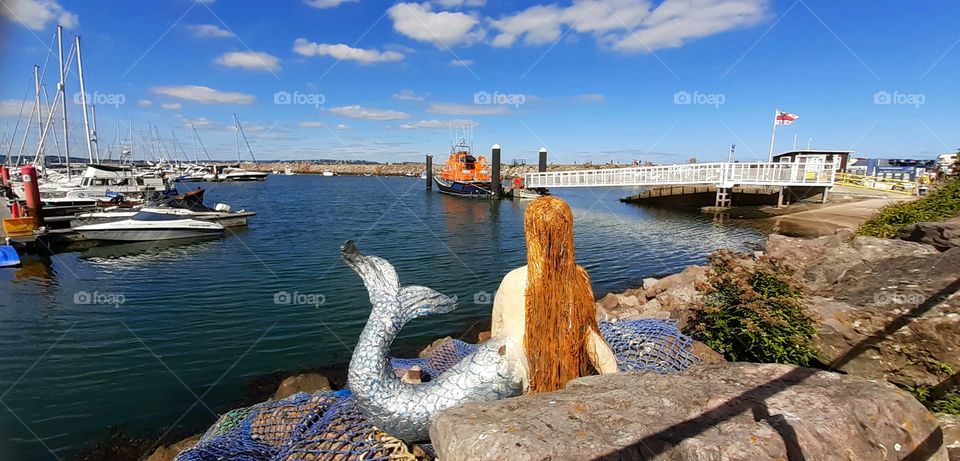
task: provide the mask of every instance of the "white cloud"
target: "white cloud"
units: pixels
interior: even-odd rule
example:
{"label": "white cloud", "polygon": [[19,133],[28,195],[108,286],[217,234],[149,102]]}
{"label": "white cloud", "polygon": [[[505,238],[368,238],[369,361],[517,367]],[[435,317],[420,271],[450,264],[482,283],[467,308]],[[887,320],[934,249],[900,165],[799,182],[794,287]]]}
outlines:
{"label": "white cloud", "polygon": [[347,106],[329,109],[329,112],[344,117],[358,119],[372,120],[381,121],[406,119],[410,116],[404,112],[382,109],[365,108],[358,105],[353,106]]}
{"label": "white cloud", "polygon": [[389,8],[388,13],[394,23],[394,29],[398,32],[415,40],[431,43],[439,47],[445,47],[460,44],[468,44],[481,40],[485,37],[485,31],[478,27],[479,21],[475,15],[465,13],[444,11],[433,12],[429,3],[399,3]]}
{"label": "white cloud", "polygon": [[0,16],[4,16],[11,21],[17,22],[30,29],[40,31],[45,29],[50,22],[55,22],[69,29],[75,29],[78,25],[78,15],[67,11],[55,0],[2,0],[0,4]]}
{"label": "white cloud", "polygon": [[[316,127],[324,128],[328,128],[330,127],[327,123],[318,121],[306,121],[298,123],[298,126],[304,128],[318,128]],[[342,131],[351,129],[351,127],[345,124],[338,124],[333,127],[333,129]]]}
{"label": "white cloud", "polygon": [[234,37],[233,33],[219,26],[210,24],[198,24],[194,25],[189,25],[185,27],[196,37],[203,38],[225,38]]}
{"label": "white cloud", "polygon": [[168,86],[154,87],[150,89],[151,92],[180,99],[207,104],[237,104],[246,105],[255,102],[255,96],[237,92],[225,92],[213,89],[209,87],[197,85],[185,85],[183,86]]}
{"label": "white cloud", "polygon": [[733,29],[754,25],[767,16],[768,0],[665,0],[656,6],[649,0],[576,0],[566,8],[556,4],[534,6],[514,14],[490,21],[490,25],[499,32],[491,43],[497,47],[509,47],[519,41],[526,45],[542,45],[556,42],[562,37],[564,29],[591,35],[600,42],[617,50],[647,52],[662,48],[678,47],[689,41]]}
{"label": "white cloud", "polygon": [[417,102],[424,101],[425,96],[419,95],[412,90],[405,89],[394,95],[391,97],[396,100],[405,101],[412,101]]}
{"label": "white cloud", "polygon": [[497,115],[509,113],[508,107],[501,105],[464,105],[448,103],[434,103],[427,107],[427,112],[432,113],[448,115],[474,116],[485,115]]}
{"label": "white cloud", "polygon": [[164,109],[171,110],[180,110],[183,106],[179,103],[162,103],[160,107]]}
{"label": "white cloud", "polygon": [[458,127],[475,128],[479,126],[479,123],[471,120],[423,120],[410,124],[403,124],[398,127],[405,130],[420,129],[449,129],[453,125]]}
{"label": "white cloud", "polygon": [[686,42],[741,27],[747,27],[757,24],[767,16],[767,3],[763,0],[667,0],[653,11],[640,29],[614,42],[614,49],[626,51],[649,51],[660,48],[680,47]]}
{"label": "white cloud", "polygon": [[22,114],[28,116],[34,110],[32,101],[25,103],[22,101],[7,100],[3,101],[0,101],[0,118],[4,118],[17,119],[21,114],[21,104],[22,106]]}
{"label": "white cloud", "polygon": [[386,62],[399,61],[404,58],[404,54],[394,51],[379,51],[371,49],[354,48],[344,44],[323,44],[311,42],[304,38],[299,38],[294,41],[293,50],[294,52],[303,56],[330,56],[342,60],[351,60],[366,64],[378,62]]}
{"label": "white cloud", "polygon": [[234,51],[225,53],[215,60],[216,63],[226,67],[243,68],[241,69],[275,72],[280,70],[280,59],[265,52],[247,51]]}
{"label": "white cloud", "polygon": [[441,6],[446,8],[465,7],[480,7],[485,5],[486,0],[438,0],[437,3]]}
{"label": "white cloud", "polygon": [[355,2],[359,0],[304,0],[305,4],[311,7],[319,9],[324,9],[336,7],[344,3]]}
{"label": "white cloud", "polygon": [[458,67],[469,67],[473,65],[475,61],[468,59],[454,59],[449,62],[450,67],[451,66]]}

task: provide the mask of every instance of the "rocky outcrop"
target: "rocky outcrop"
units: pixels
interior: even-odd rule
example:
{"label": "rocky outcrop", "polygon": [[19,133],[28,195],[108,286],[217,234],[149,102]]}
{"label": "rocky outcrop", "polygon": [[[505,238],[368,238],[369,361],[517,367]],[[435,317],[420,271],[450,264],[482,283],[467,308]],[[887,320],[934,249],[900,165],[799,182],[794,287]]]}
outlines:
{"label": "rocky outcrop", "polygon": [[960,297],[957,284],[960,279],[960,247],[942,253],[930,245],[891,239],[838,235],[808,240],[771,235],[766,246],[767,254],[793,267],[808,289],[808,308],[817,319],[819,332],[814,343],[822,361],[836,368],[856,375],[886,380],[902,385],[937,385],[949,376],[960,361]]}
{"label": "rocky outcrop", "polygon": [[951,248],[960,247],[960,217],[941,222],[922,222],[911,225],[901,230],[898,234],[898,238],[905,240],[931,245],[940,250],[945,251]]}
{"label": "rocky outcrop", "polygon": [[660,459],[669,460],[786,459],[859,459],[882,460],[916,459],[947,460],[937,420],[914,398],[891,384],[790,366],[737,363],[695,366],[679,374],[661,375],[652,372],[595,376],[577,379],[558,392],[513,398],[485,404],[469,404],[442,412],[431,427],[431,438],[440,460],[500,460]]}
{"label": "rocky outcrop", "polygon": [[960,416],[956,415],[938,414],[936,415],[943,433],[943,437],[944,445],[948,451],[950,461],[960,461]]}
{"label": "rocky outcrop", "polygon": [[627,320],[652,318],[677,320],[679,328],[684,328],[693,317],[694,312],[700,304],[700,294],[697,288],[698,284],[706,282],[707,267],[694,265],[688,267],[682,272],[665,277],[659,280],[652,278],[644,279],[642,287],[627,290],[621,294],[611,293],[597,301],[598,319],[603,320]]}
{"label": "rocky outcrop", "polygon": [[844,275],[858,266],[871,265],[894,258],[912,256],[918,257],[934,255],[939,252],[932,246],[916,243],[870,237],[857,237],[851,239],[849,231],[841,231],[834,235],[821,237],[814,239],[804,239],[773,235],[769,236],[765,246],[767,255],[791,267],[805,283],[808,290],[815,292],[831,288],[842,280]]}

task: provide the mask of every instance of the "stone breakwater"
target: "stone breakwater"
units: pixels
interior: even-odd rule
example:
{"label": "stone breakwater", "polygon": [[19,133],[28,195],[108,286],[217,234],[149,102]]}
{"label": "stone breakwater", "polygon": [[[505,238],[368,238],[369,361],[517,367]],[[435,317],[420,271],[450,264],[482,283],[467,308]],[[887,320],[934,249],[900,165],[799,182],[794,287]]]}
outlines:
{"label": "stone breakwater", "polygon": [[[631,373],[587,377],[572,381],[561,391],[454,408],[443,412],[431,425],[431,439],[439,459],[554,459],[827,459],[838,458],[891,460],[920,459],[960,461],[960,418],[949,415],[933,415],[903,388],[922,386],[936,388],[950,382],[960,363],[960,247],[855,236],[843,231],[813,240],[770,235],[762,251],[743,258],[770,257],[790,266],[805,288],[805,305],[816,322],[815,347],[822,362],[821,370],[774,364],[732,363],[699,341],[693,346],[702,363],[677,374]],[[703,290],[711,269],[692,265],[680,273],[658,279],[648,278],[637,288],[605,295],[596,301],[598,320],[673,319],[685,330],[703,304]],[[278,399],[298,391],[313,392],[331,387],[322,375],[303,375],[284,380],[273,399]],[[150,461],[166,461],[197,439],[193,438],[154,453]],[[442,338],[420,355],[450,340]],[[489,338],[488,332],[479,334],[479,342]]]}
{"label": "stone breakwater", "polygon": [[[321,174],[325,172],[330,172],[340,175],[355,175],[398,176],[419,175],[427,169],[425,163],[371,164],[321,164],[306,162],[270,162],[257,164],[249,163],[244,163],[243,168],[257,171],[270,172],[274,171],[283,172],[289,169],[294,173],[303,174]],[[548,166],[548,171],[567,171],[583,169],[611,168],[628,167],[626,165],[556,164]],[[537,165],[516,165],[504,164],[501,168],[502,176],[509,178],[537,171]],[[442,168],[443,159],[436,159],[433,168],[435,173],[439,173]]]}

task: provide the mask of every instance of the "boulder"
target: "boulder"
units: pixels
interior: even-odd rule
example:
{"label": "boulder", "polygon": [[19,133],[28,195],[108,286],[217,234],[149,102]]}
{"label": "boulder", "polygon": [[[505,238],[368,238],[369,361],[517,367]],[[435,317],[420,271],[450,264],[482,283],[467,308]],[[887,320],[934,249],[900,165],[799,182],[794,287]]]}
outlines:
{"label": "boulder", "polygon": [[822,361],[849,373],[872,378],[883,379],[902,385],[936,385],[951,374],[960,360],[960,295],[957,284],[960,279],[960,247],[942,253],[904,256],[887,259],[880,263],[863,263],[847,271],[841,283],[808,298],[807,308],[817,319],[818,333],[814,344]]}
{"label": "boulder", "polygon": [[861,264],[872,264],[894,258],[905,257],[922,257],[939,253],[935,247],[919,243],[869,237],[857,237],[850,240],[844,232],[835,235],[809,239],[787,237],[776,235],[769,236],[765,246],[767,255],[779,261],[794,270],[799,278],[805,281],[808,288],[813,291],[827,290],[842,280],[845,274]]}
{"label": "boulder", "polygon": [[157,448],[150,456],[146,458],[146,461],[174,461],[176,457],[183,451],[196,445],[199,441],[202,435],[203,434],[199,434],[186,439],[171,445]]}
{"label": "boulder", "polygon": [[641,304],[646,301],[646,291],[642,288],[633,288],[627,290],[623,292],[623,296],[630,296],[635,297],[639,299]]}
{"label": "boulder", "polygon": [[440,460],[538,460],[627,459],[698,460],[767,459],[837,459],[889,460],[910,459],[948,460],[936,418],[907,393],[890,384],[827,372],[772,364],[725,363],[695,366],[681,373],[664,375],[648,372],[590,376],[572,381],[561,391],[460,406],[441,412],[433,422],[429,433]]}
{"label": "boulder", "polygon": [[905,240],[931,245],[940,250],[944,251],[951,248],[960,246],[960,217],[941,222],[922,222],[911,225],[901,230],[898,234],[898,238]]}
{"label": "boulder", "polygon": [[618,296],[614,293],[609,293],[599,300],[598,303],[601,307],[607,310],[613,309],[618,305],[620,301]]}
{"label": "boulder", "polygon": [[273,400],[281,400],[299,392],[312,393],[322,390],[330,390],[331,388],[328,378],[317,373],[306,373],[288,377],[282,381],[277,390],[271,398]]}
{"label": "boulder", "polygon": [[943,434],[943,442],[948,451],[950,461],[960,461],[960,415],[936,414]]}
{"label": "boulder", "polygon": [[[691,265],[679,273],[667,276],[661,279],[652,287],[652,291],[658,294],[679,286],[694,286],[699,282],[707,282],[707,272],[708,268],[704,266]],[[648,297],[651,298],[654,296],[650,296],[648,291]]]}
{"label": "boulder", "polygon": [[627,307],[640,307],[641,301],[635,296],[619,295],[619,305]]}
{"label": "boulder", "polygon": [[640,307],[643,312],[656,311],[662,311],[663,307],[660,302],[660,301],[655,298],[649,301]]}
{"label": "boulder", "polygon": [[689,285],[676,285],[657,295],[656,300],[660,305],[660,309],[671,313],[670,318],[677,320],[679,329],[684,329],[693,318],[696,311],[703,307],[702,296],[694,284]]}
{"label": "boulder", "polygon": [[642,286],[644,290],[649,290],[653,289],[656,284],[658,283],[658,279],[654,278],[646,278],[642,280],[644,281]]}
{"label": "boulder", "polygon": [[692,348],[694,356],[696,356],[703,363],[709,364],[714,363],[722,363],[726,362],[725,357],[702,342],[694,340]]}

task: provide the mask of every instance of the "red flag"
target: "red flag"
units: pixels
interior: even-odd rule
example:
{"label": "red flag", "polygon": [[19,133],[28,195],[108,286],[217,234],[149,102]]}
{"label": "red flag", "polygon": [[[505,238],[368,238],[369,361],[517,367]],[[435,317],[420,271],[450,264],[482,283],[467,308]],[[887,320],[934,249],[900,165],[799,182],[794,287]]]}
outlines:
{"label": "red flag", "polygon": [[790,125],[800,117],[798,115],[787,112],[781,111],[777,111],[775,122],[776,125]]}

